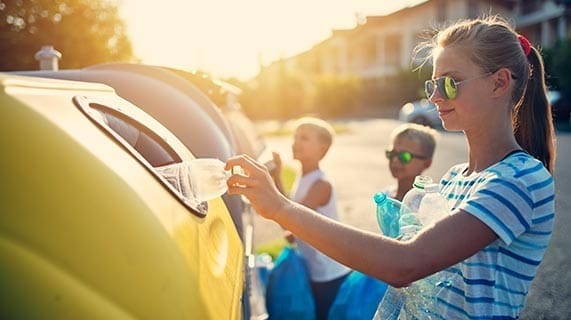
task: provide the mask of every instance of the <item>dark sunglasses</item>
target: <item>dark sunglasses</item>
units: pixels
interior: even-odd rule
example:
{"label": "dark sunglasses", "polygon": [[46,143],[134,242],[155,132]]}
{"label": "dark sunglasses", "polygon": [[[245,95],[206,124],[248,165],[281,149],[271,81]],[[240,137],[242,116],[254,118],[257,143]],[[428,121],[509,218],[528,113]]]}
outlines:
{"label": "dark sunglasses", "polygon": [[393,150],[386,150],[385,152],[386,158],[392,161],[393,157],[397,157],[399,161],[403,164],[407,164],[411,162],[413,158],[423,159],[427,159],[428,157],[415,154],[412,153],[408,151],[405,151],[397,152]]}
{"label": "dark sunglasses", "polygon": [[430,99],[436,90],[446,99],[450,100],[455,99],[458,93],[458,86],[463,83],[473,80],[481,78],[486,77],[492,74],[491,72],[472,78],[460,81],[455,81],[452,77],[448,76],[441,77],[436,79],[430,79],[425,81],[425,93],[428,99]]}

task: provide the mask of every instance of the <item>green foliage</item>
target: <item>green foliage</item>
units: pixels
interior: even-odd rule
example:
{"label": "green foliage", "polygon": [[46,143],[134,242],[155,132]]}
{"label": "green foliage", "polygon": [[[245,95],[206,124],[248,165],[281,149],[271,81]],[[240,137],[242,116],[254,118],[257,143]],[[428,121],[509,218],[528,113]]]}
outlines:
{"label": "green foliage", "polygon": [[44,45],[52,45],[63,54],[60,63],[60,68],[79,68],[94,64],[115,61],[133,61],[134,57],[130,41],[127,37],[124,22],[120,19],[117,6],[114,2],[107,0],[0,0],[0,71],[38,69],[38,63],[34,58],[34,54]]}
{"label": "green foliage", "polygon": [[361,82],[357,77],[351,76],[337,76],[323,75],[315,78],[313,83],[314,87],[313,105],[314,111],[323,116],[329,116],[334,117],[346,114],[353,110],[359,105],[361,90]]}
{"label": "green foliage", "polygon": [[262,71],[258,76],[255,81],[247,85],[242,85],[243,92],[240,97],[240,102],[248,116],[254,119],[275,118],[283,118],[281,119],[296,117],[299,111],[304,109],[307,98],[307,87],[302,77],[297,73],[286,71],[283,65],[278,64],[275,69]]}
{"label": "green foliage", "polygon": [[259,74],[255,81],[246,86],[242,85],[243,91],[240,102],[249,116],[254,119],[275,118],[284,119],[297,118],[304,114],[317,114],[322,117],[344,115],[353,110],[359,103],[361,88],[360,82],[357,77],[343,76],[319,76],[311,79],[307,76],[303,76],[302,72],[286,71],[284,65],[278,65],[273,68],[266,69]]}
{"label": "green foliage", "polygon": [[[426,79],[430,78],[431,69],[428,65],[418,70],[401,70],[394,76],[382,78],[361,79],[357,76],[345,75],[313,75],[305,70],[293,69],[297,71],[285,70],[285,63],[281,62],[263,69],[256,79],[248,84],[240,85],[244,90],[240,101],[246,113],[253,119],[277,118],[281,119],[296,118],[305,114],[314,114],[320,117],[341,117],[356,114],[363,107],[370,107],[386,109],[390,107],[398,108],[405,102],[419,99],[424,97],[423,84]],[[388,109],[387,115],[395,111]]]}
{"label": "green foliage", "polygon": [[284,237],[281,237],[263,244],[261,244],[255,248],[254,249],[254,253],[258,255],[262,253],[266,253],[270,255],[272,257],[272,261],[275,261],[281,252],[288,244]]}
{"label": "green foliage", "polygon": [[364,93],[364,100],[366,105],[373,106],[378,108],[399,107],[406,102],[417,100],[424,97],[423,84],[425,80],[430,78],[430,67],[425,67],[418,70],[401,70],[393,76],[387,77],[382,79],[370,80],[366,84],[367,89]]}
{"label": "green foliage", "polygon": [[571,96],[571,39],[566,39],[563,41],[559,41],[556,45],[549,49],[544,49],[543,54],[544,60],[548,76],[548,85],[552,88],[561,90],[566,96]]}

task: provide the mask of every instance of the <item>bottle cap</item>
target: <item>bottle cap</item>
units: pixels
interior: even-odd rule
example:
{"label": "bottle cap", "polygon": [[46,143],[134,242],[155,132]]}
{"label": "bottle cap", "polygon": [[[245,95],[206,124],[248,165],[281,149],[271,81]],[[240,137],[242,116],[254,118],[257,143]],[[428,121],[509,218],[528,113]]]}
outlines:
{"label": "bottle cap", "polygon": [[413,186],[422,189],[424,189],[425,186],[434,182],[430,176],[423,175],[419,175],[417,176],[416,176],[414,181]]}
{"label": "bottle cap", "polygon": [[385,193],[383,192],[379,192],[374,194],[373,198],[376,203],[379,204],[385,201],[387,197]]}

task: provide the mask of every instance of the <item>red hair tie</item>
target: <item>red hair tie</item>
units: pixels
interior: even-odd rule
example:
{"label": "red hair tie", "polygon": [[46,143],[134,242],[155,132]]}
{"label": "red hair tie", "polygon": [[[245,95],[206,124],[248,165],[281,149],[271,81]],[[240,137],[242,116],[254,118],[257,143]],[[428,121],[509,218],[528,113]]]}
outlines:
{"label": "red hair tie", "polygon": [[528,56],[531,50],[531,44],[528,39],[524,36],[520,34],[519,33],[517,37],[520,43],[524,53],[526,57]]}

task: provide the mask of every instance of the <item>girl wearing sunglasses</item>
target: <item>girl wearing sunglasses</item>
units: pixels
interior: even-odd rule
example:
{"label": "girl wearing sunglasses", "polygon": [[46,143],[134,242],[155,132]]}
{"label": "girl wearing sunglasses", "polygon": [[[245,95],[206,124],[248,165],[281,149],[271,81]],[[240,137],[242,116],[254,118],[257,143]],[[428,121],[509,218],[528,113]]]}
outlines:
{"label": "girl wearing sunglasses", "polygon": [[398,126],[391,132],[391,143],[385,151],[385,155],[388,161],[388,165],[392,176],[397,180],[396,184],[388,186],[385,193],[391,197],[401,201],[406,193],[412,187],[415,177],[421,174],[431,166],[436,143],[437,131],[426,126],[409,123]]}
{"label": "girl wearing sunglasses", "polygon": [[[289,200],[277,191],[266,168],[245,155],[227,160],[227,169],[237,164],[245,170],[247,176],[233,175],[228,181],[229,193],[246,195],[259,214],[278,223],[329,256],[352,268],[373,276],[395,287],[404,287],[413,282],[438,272],[442,273],[444,280],[425,296],[434,298],[415,309],[404,309],[414,317],[444,319],[515,319],[520,317],[531,284],[550,241],[554,220],[554,136],[550,107],[547,101],[544,70],[541,54],[522,36],[517,34],[507,22],[496,16],[459,22],[438,32],[428,44],[433,65],[433,78],[426,87],[431,101],[436,104],[445,130],[464,132],[468,146],[468,162],[454,166],[440,179],[440,192],[447,198],[452,209],[449,215],[424,228],[411,239],[400,241],[385,237],[380,234],[363,231],[326,218],[303,206]],[[363,249],[373,253],[363,255]]]}

